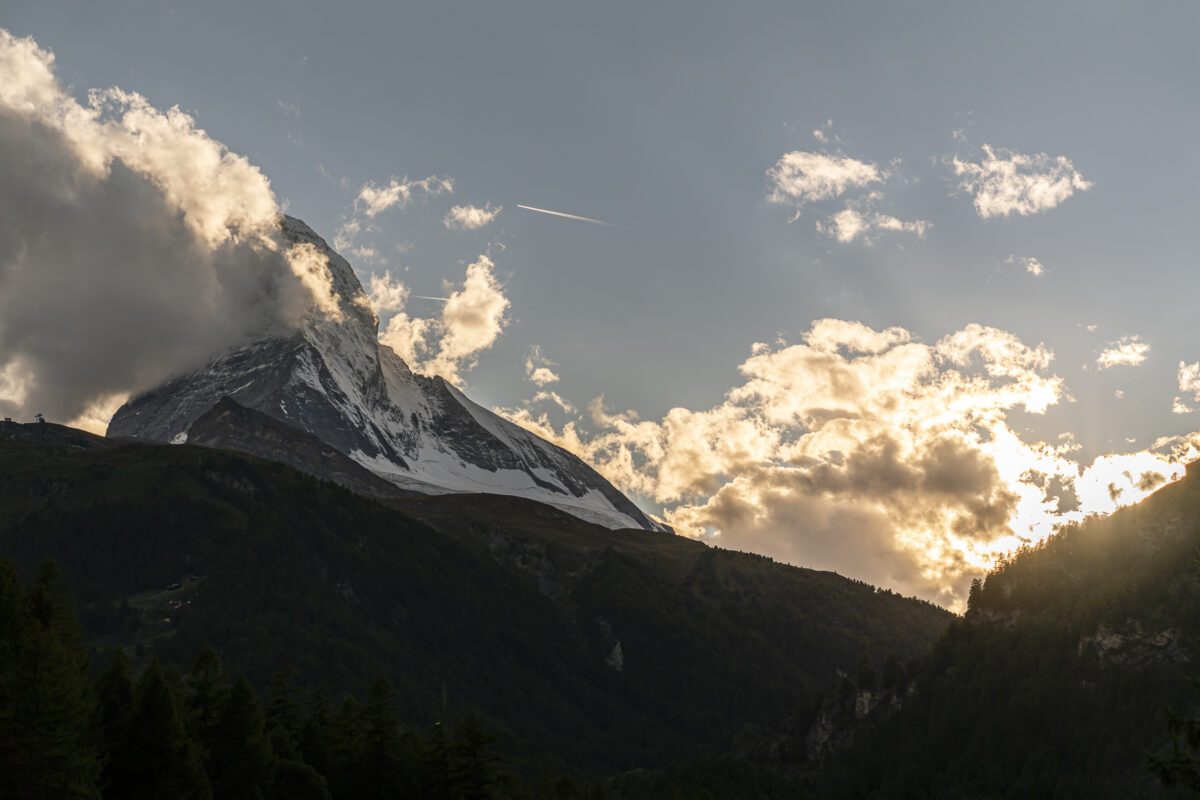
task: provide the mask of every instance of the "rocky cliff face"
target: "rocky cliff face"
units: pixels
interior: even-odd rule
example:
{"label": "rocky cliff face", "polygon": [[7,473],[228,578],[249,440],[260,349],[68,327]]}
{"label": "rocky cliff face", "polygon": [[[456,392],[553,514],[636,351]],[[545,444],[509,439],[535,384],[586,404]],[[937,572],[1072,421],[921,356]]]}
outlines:
{"label": "rocky cliff face", "polygon": [[[425,493],[481,492],[518,495],[545,502],[605,527],[665,530],[580,459],[474,403],[441,378],[417,375],[388,347],[378,343],[378,321],[350,265],[300,220],[283,216],[281,226],[287,243],[310,247],[327,262],[331,299],[336,308],[314,309],[294,328],[273,331],[224,353],[203,368],[139,396],[120,408],[109,425],[108,436],[167,442],[188,442],[192,424],[225,398],[309,434],[401,490]],[[288,447],[262,449],[257,453],[293,464]],[[220,437],[210,424],[205,432],[211,442]]]}

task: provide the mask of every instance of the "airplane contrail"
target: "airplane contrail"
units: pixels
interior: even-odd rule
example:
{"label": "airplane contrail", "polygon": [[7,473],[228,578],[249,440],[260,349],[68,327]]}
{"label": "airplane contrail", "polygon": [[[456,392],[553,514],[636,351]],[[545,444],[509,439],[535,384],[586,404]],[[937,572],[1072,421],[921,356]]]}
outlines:
{"label": "airplane contrail", "polygon": [[437,301],[448,302],[450,298],[444,297],[422,296],[415,296],[414,294],[413,299],[424,299],[428,300]]}
{"label": "airplane contrail", "polygon": [[556,216],[574,220],[587,222],[604,226],[617,227],[614,223],[607,222],[591,218],[576,215],[517,204],[518,208]]}

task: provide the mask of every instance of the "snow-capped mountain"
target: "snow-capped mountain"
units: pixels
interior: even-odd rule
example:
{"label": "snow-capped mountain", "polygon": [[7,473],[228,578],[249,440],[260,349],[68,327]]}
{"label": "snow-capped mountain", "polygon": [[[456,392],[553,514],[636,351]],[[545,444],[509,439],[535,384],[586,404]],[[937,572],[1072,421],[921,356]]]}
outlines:
{"label": "snow-capped mountain", "polygon": [[[113,417],[106,435],[166,442],[186,442],[190,425],[225,398],[313,435],[399,488],[429,494],[476,492],[517,495],[544,502],[606,527],[665,530],[581,459],[476,404],[442,378],[414,374],[391,348],[378,342],[378,320],[350,265],[300,220],[285,216],[280,218],[285,240],[291,245],[310,245],[327,259],[335,310],[312,310],[297,327],[272,333],[228,350],[200,370],[175,379],[124,404]],[[281,448],[276,460],[288,461],[287,448]]]}

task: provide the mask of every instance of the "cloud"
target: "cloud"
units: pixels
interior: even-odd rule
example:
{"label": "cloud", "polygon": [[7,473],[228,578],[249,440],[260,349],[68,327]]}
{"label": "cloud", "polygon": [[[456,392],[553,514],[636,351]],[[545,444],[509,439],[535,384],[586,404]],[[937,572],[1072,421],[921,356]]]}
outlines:
{"label": "cloud", "polygon": [[1180,397],[1177,396],[1173,399],[1171,412],[1174,414],[1179,415],[1194,413],[1195,410],[1185,404]]}
{"label": "cloud", "polygon": [[1093,186],[1074,167],[1070,160],[1062,156],[1052,158],[1043,153],[1026,155],[1003,149],[997,150],[985,144],[983,148],[984,158],[978,163],[961,160],[955,157],[952,161],[956,175],[962,179],[958,187],[974,195],[974,205],[979,216],[984,219],[1015,213],[1026,216],[1054,208],[1078,191],[1085,191]]}
{"label": "cloud", "polygon": [[409,295],[409,289],[397,280],[393,279],[390,271],[385,271],[384,275],[372,274],[369,281],[368,296],[373,307],[378,315],[382,315],[403,311]]}
{"label": "cloud", "polygon": [[828,118],[824,125],[812,131],[813,138],[822,144],[830,142],[831,135],[834,139],[838,138],[832,134],[833,120]]}
{"label": "cloud", "polygon": [[794,205],[799,216],[799,210],[805,203],[839,196],[850,190],[883,180],[883,174],[875,164],[861,161],[842,155],[831,155],[802,151],[794,151],[785,154],[766,172],[771,182],[771,190],[767,197],[768,202]]}
{"label": "cloud", "polygon": [[447,229],[474,230],[481,228],[492,222],[502,209],[502,205],[492,208],[490,203],[483,208],[476,207],[471,205],[454,205],[443,219],[443,224]]}
{"label": "cloud", "polygon": [[[1005,261],[1006,264],[1013,264],[1023,267],[1027,273],[1039,277],[1043,275],[1045,271],[1044,265],[1036,258],[1032,257],[1022,257],[1014,255],[1009,255]],[[1094,330],[1094,326],[1088,326],[1089,330]]]}
{"label": "cloud", "polygon": [[276,200],[263,173],[197,127],[194,119],[177,108],[160,111],[139,95],[115,88],[90,92],[84,105],[67,92],[53,75],[54,56],[30,40],[0,30],[0,208],[0,414],[29,417],[36,411],[58,420],[92,420],[92,429],[103,429],[97,417],[117,399],[149,388],[176,374],[198,366],[227,347],[274,325],[294,323],[314,305],[322,306],[323,265],[283,246]]}
{"label": "cloud", "polygon": [[559,376],[551,369],[556,363],[544,357],[541,352],[540,346],[532,345],[526,358],[525,365],[526,377],[540,387],[559,381]]}
{"label": "cloud", "polygon": [[740,367],[742,378],[719,404],[705,410],[674,408],[657,421],[607,409],[601,397],[560,429],[526,409],[504,411],[509,418],[583,456],[618,486],[662,503],[667,520],[683,534],[869,580],[951,605],[961,605],[970,577],[981,575],[1001,555],[1050,534],[1056,525],[1141,499],[1153,484],[1179,477],[1190,443],[1169,453],[1116,454],[1082,465],[1072,460],[1073,438],[1066,434],[1058,444],[1024,440],[1007,422],[1013,410],[1040,415],[1067,397],[1062,380],[1050,372],[1054,354],[1043,345],[1030,346],[1006,331],[973,323],[928,345],[901,328],[874,329],[855,321],[818,319],[798,344],[756,345]]}
{"label": "cloud", "polygon": [[372,296],[379,295],[396,312],[380,336],[381,343],[391,347],[416,372],[440,376],[457,385],[462,385],[462,373],[474,367],[478,353],[490,347],[499,336],[505,323],[504,314],[510,304],[494,274],[494,264],[488,256],[482,255],[468,266],[461,288],[445,287],[448,296],[437,319],[412,317],[402,309],[409,290],[392,281],[388,273],[379,284],[372,280]]}
{"label": "cloud", "polygon": [[1196,401],[1200,403],[1200,362],[1195,362],[1191,364],[1187,364],[1182,361],[1179,363],[1178,376],[1178,384],[1180,391],[1191,393]]}
{"label": "cloud", "polygon": [[861,236],[864,243],[869,245],[873,243],[871,233],[880,231],[903,232],[915,233],[920,239],[924,237],[931,224],[925,220],[903,221],[895,217],[875,211],[874,207],[882,200],[882,193],[872,192],[865,197],[850,201],[843,210],[834,214],[824,223],[817,221],[816,226],[818,231],[843,243],[850,243]]}
{"label": "cloud", "polygon": [[1096,363],[1099,369],[1103,370],[1118,366],[1137,366],[1145,361],[1151,349],[1149,345],[1139,341],[1139,337],[1135,335],[1125,337],[1115,342],[1111,342],[1100,354],[1096,359]]}
{"label": "cloud", "polygon": [[530,402],[534,403],[551,402],[559,407],[565,413],[570,414],[575,412],[575,406],[568,401],[556,392],[544,390],[536,393]]}
{"label": "cloud", "polygon": [[399,178],[393,177],[386,186],[380,187],[370,181],[362,186],[356,200],[356,206],[369,217],[374,217],[378,214],[393,207],[405,208],[417,193],[433,196],[453,192],[453,182],[450,178],[433,175],[417,181],[410,181],[407,177]]}

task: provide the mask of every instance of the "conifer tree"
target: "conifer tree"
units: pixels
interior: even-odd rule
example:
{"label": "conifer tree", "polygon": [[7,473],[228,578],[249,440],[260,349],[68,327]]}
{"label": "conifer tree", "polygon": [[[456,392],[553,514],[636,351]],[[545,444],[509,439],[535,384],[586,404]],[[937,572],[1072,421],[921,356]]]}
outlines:
{"label": "conifer tree", "polygon": [[207,647],[197,655],[187,682],[186,702],[188,727],[191,738],[199,744],[206,769],[211,773],[212,767],[211,754],[216,735],[215,730],[219,713],[226,701],[229,693],[228,678],[221,664],[220,657],[213,648]]}
{"label": "conifer tree", "polygon": [[311,765],[321,774],[328,778],[331,773],[333,758],[332,734],[328,707],[322,692],[318,688],[310,697],[308,714],[301,728],[299,739],[299,749],[302,760]]}
{"label": "conifer tree", "polygon": [[138,702],[129,727],[127,760],[124,771],[116,773],[108,795],[114,797],[142,798],[148,800],[170,800],[174,798],[201,800],[212,797],[197,747],[189,740],[179,707],[179,700],[162,665],[156,659],[143,674],[138,690]]}
{"label": "conifer tree", "polygon": [[501,759],[491,748],[497,735],[488,730],[483,721],[474,711],[468,711],[456,731],[451,749],[452,759],[452,781],[456,796],[465,800],[482,800],[495,796],[501,782]]}
{"label": "conifer tree", "polygon": [[49,559],[42,564],[30,593],[22,593],[10,562],[0,560],[0,710],[0,796],[16,798],[37,797],[87,798],[98,797],[99,760],[89,737],[93,700],[86,674],[87,664],[81,632],[66,595],[56,563]]}
{"label": "conifer tree", "polygon": [[299,760],[299,738],[301,727],[300,712],[294,697],[301,691],[293,682],[294,670],[290,666],[284,670],[273,673],[268,693],[266,715],[266,726],[272,749],[276,756],[282,759]]}
{"label": "conifer tree", "polygon": [[452,771],[450,746],[445,733],[445,725],[438,723],[432,727],[426,741],[421,764],[421,782],[425,789],[426,797],[430,800],[449,800],[452,796]]}
{"label": "conifer tree", "polygon": [[137,688],[132,676],[130,660],[125,650],[119,648],[113,654],[109,666],[96,682],[96,721],[94,725],[96,736],[103,746],[104,764],[102,784],[110,787],[116,780],[119,788],[120,776],[128,773],[130,757],[128,747],[130,727],[137,702]]}
{"label": "conifer tree", "polygon": [[259,698],[244,675],[233,686],[217,720],[212,748],[212,767],[210,774],[215,795],[221,798],[254,800],[265,796],[274,760],[265,732],[265,719]]}
{"label": "conifer tree", "polygon": [[398,790],[398,720],[394,706],[395,694],[390,682],[381,675],[370,686],[366,702],[362,709],[363,737],[361,756],[357,770],[360,780],[359,796],[385,798],[394,796]]}
{"label": "conifer tree", "polygon": [[269,796],[270,800],[332,800],[327,780],[313,767],[300,761],[287,759],[277,761],[273,770]]}

